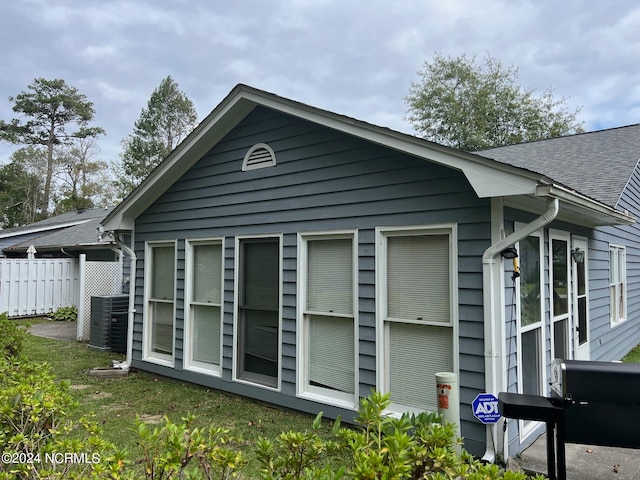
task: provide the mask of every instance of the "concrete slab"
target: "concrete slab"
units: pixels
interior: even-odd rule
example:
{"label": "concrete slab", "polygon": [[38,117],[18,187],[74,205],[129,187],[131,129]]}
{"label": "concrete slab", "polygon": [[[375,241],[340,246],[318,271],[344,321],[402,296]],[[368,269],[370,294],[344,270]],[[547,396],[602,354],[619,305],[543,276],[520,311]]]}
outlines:
{"label": "concrete slab", "polygon": [[[566,444],[567,480],[640,480],[640,450],[589,445],[571,444]],[[530,447],[525,450],[515,459],[518,465],[526,471],[540,473],[547,476],[546,436],[542,434]]]}
{"label": "concrete slab", "polygon": [[33,335],[46,338],[71,341],[75,341],[77,338],[77,321],[67,322],[49,320],[45,322],[34,324],[27,331]]}

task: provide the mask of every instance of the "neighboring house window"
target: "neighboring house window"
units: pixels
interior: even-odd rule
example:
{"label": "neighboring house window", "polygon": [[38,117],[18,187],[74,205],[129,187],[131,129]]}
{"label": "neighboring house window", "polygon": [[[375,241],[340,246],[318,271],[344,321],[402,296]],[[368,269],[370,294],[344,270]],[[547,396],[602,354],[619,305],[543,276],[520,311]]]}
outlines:
{"label": "neighboring house window", "polygon": [[[544,343],[543,324],[544,300],[542,274],[543,257],[542,240],[539,234],[534,234],[520,241],[518,245],[520,274],[516,286],[518,293],[519,333],[518,346],[519,350],[518,391],[520,393],[540,396],[546,393],[543,388],[544,382]],[[521,431],[526,434],[535,423],[531,421],[522,421]]]}
{"label": "neighboring house window", "polygon": [[442,371],[455,371],[454,322],[457,310],[455,249],[452,229],[381,231],[382,250],[378,256],[381,292],[379,310],[381,314],[382,337],[379,341],[379,384],[384,392],[391,392],[391,411],[408,411],[437,410],[435,374]]}
{"label": "neighboring house window", "polygon": [[299,339],[302,349],[300,370],[302,374],[301,395],[322,397],[327,401],[344,405],[353,408],[355,404],[356,378],[356,343],[354,307],[355,276],[354,245],[353,234],[332,236],[305,236],[302,241],[301,257],[304,264],[300,266],[303,277],[302,311],[303,317],[302,338]]}
{"label": "neighboring house window", "polygon": [[275,166],[276,164],[276,159],[274,151],[266,144],[260,143],[251,147],[246,154],[243,161],[242,170],[244,171],[268,167]]}
{"label": "neighboring house window", "polygon": [[238,241],[238,310],[236,360],[236,378],[274,388],[278,386],[279,373],[280,309],[280,246],[278,238],[246,238]]}
{"label": "neighboring house window", "polygon": [[187,284],[188,314],[185,328],[187,341],[185,345],[186,357],[186,368],[199,369],[218,374],[221,372],[221,347],[222,339],[221,335],[222,263],[222,242],[218,241],[201,241],[188,243],[187,274]]}
{"label": "neighboring house window", "polygon": [[553,349],[553,358],[570,359],[569,340],[570,342],[569,329],[569,303],[570,299],[569,280],[569,256],[570,252],[568,235],[560,233],[550,233],[551,282],[551,289],[552,297],[551,306]]}
{"label": "neighboring house window", "polygon": [[626,248],[622,246],[610,245],[609,250],[609,269],[610,301],[611,323],[614,324],[620,323],[626,319]]}
{"label": "neighboring house window", "polygon": [[169,243],[154,243],[147,246],[145,277],[149,279],[147,287],[147,318],[145,322],[145,350],[147,358],[154,359],[167,363],[173,363],[174,335],[175,271],[175,242]]}

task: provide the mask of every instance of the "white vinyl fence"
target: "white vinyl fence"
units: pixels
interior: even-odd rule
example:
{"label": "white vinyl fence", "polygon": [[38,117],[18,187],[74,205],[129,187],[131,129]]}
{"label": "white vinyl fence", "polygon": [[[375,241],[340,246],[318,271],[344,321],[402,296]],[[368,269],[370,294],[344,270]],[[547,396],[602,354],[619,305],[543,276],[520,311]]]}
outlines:
{"label": "white vinyl fence", "polygon": [[0,313],[6,312],[9,318],[15,318],[50,314],[61,307],[76,306],[78,310],[77,339],[87,341],[90,337],[91,305],[91,296],[119,294],[122,292],[122,262],[86,261],[86,255],[82,254],[79,259],[72,258],[58,259],[0,259]]}
{"label": "white vinyl fence", "polygon": [[72,258],[60,259],[0,259],[0,313],[7,312],[8,317],[17,317],[49,314],[60,307],[77,305],[79,280],[78,264],[77,260]]}

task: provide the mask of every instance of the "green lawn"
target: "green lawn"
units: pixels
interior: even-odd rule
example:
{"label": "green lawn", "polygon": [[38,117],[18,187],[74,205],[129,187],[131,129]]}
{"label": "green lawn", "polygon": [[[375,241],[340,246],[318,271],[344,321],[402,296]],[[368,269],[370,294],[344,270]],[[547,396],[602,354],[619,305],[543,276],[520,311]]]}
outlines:
{"label": "green lawn", "polygon": [[627,354],[622,360],[625,363],[640,363],[640,345],[638,345]]}
{"label": "green lawn", "polygon": [[[231,430],[230,435],[243,439],[249,463],[242,471],[242,478],[257,478],[259,469],[254,453],[254,447],[259,436],[274,438],[282,432],[290,430],[301,431],[310,429],[314,417],[301,413],[288,411],[241,397],[187,383],[179,382],[139,371],[119,378],[102,378],[89,375],[88,371],[95,367],[109,367],[112,360],[124,360],[124,355],[96,350],[83,343],[48,339],[27,335],[24,347],[25,353],[30,360],[38,362],[49,362],[57,378],[70,381],[73,395],[80,406],[69,414],[74,418],[92,414],[97,423],[101,425],[106,439],[129,451],[131,460],[140,459],[140,449],[133,429],[136,415],[151,423],[160,422],[165,415],[176,423],[189,412],[197,416],[196,426],[209,426],[224,427]],[[329,422],[323,422],[322,434],[329,436],[330,430]]]}

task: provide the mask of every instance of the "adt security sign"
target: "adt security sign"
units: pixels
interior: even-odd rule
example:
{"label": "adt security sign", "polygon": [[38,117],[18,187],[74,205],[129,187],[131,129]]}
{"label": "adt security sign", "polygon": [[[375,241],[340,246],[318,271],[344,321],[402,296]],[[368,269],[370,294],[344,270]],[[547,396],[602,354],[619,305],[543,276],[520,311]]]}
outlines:
{"label": "adt security sign", "polygon": [[484,424],[490,424],[497,423],[501,417],[498,408],[498,399],[492,394],[484,393],[477,396],[472,403],[473,415],[477,418]]}

